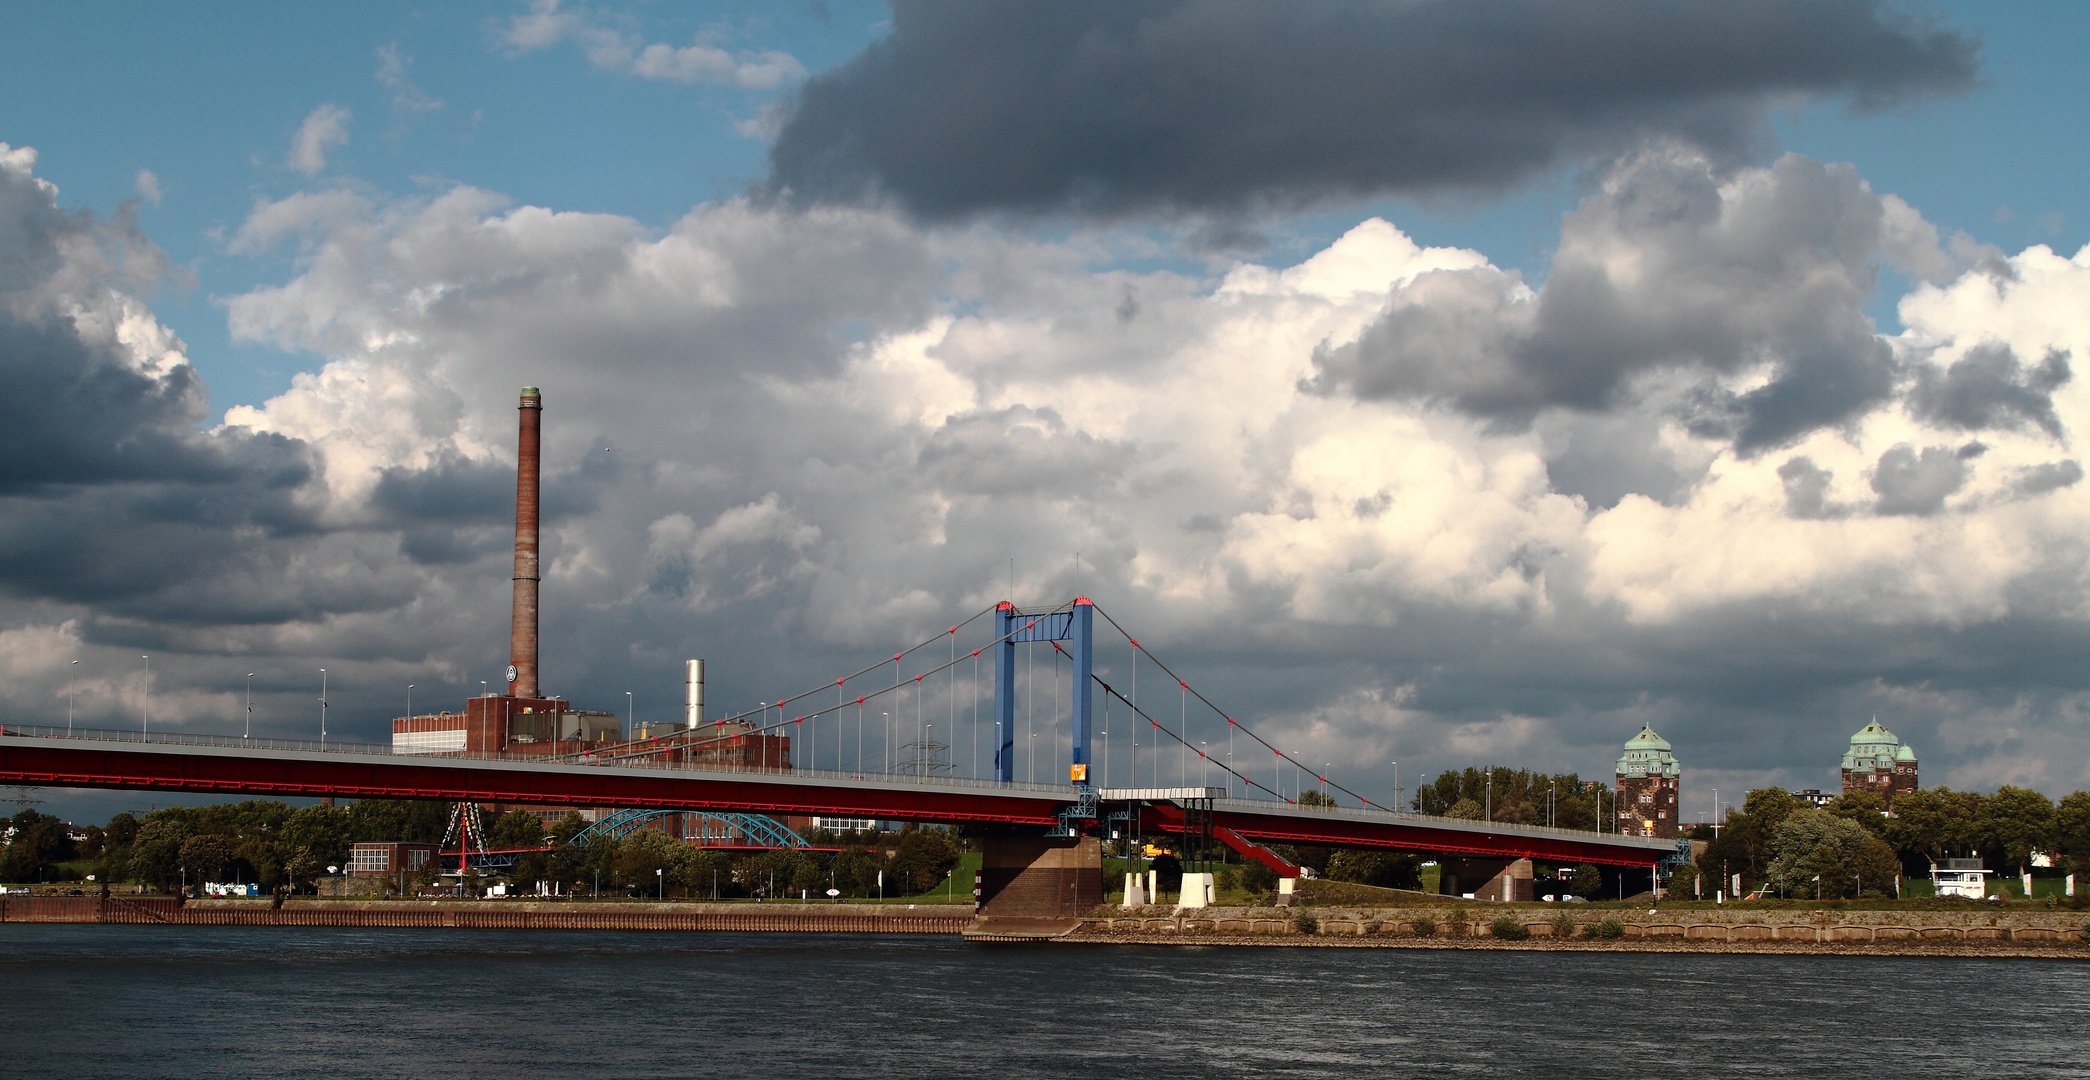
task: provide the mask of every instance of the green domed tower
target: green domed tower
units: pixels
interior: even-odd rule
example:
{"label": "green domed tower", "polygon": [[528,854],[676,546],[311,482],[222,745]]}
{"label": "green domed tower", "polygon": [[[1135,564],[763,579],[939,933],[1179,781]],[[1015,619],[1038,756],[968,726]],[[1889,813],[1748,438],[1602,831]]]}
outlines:
{"label": "green domed tower", "polygon": [[1879,795],[1884,806],[1891,811],[1893,798],[1897,793],[1919,788],[1918,762],[1915,752],[1890,731],[1880,724],[1876,717],[1851,737],[1849,747],[1841,762],[1842,789],[1846,793],[1856,790],[1869,790]]}
{"label": "green domed tower", "polygon": [[1680,801],[1680,766],[1672,752],[1671,745],[1645,725],[1638,734],[1624,744],[1623,752],[1616,764],[1617,826],[1620,833],[1674,839],[1678,834],[1678,817]]}

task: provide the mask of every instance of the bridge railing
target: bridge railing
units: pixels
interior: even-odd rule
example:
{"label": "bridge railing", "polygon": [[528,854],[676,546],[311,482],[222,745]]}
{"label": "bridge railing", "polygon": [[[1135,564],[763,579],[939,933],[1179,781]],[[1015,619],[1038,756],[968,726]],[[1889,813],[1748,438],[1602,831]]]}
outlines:
{"label": "bridge railing", "polygon": [[603,759],[570,755],[554,757],[478,751],[401,752],[386,744],[256,738],[175,731],[152,732],[112,729],[67,728],[44,725],[0,725],[0,738],[65,740],[246,750],[385,756],[414,761],[454,761],[461,760],[692,773],[725,777],[764,775],[924,787],[1029,792],[1058,797],[1068,796],[1069,788],[1064,785],[905,773],[799,768],[745,768],[716,763],[667,761],[652,755],[634,755]]}
{"label": "bridge railing", "polygon": [[1447,817],[1373,807],[1368,808],[1321,806],[1302,806],[1265,800],[1221,798],[1212,800],[1214,810],[1227,809],[1259,813],[1277,812],[1307,820],[1319,817],[1390,823],[1408,822],[1438,827],[1446,826],[1569,839],[1607,841],[1646,841],[1651,844],[1672,845],[1673,841],[1586,830]]}

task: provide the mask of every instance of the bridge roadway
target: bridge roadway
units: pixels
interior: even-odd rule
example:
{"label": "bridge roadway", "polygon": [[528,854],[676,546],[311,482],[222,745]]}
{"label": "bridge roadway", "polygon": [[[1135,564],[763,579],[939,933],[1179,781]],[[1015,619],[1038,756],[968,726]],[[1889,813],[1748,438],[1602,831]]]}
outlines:
{"label": "bridge roadway", "polygon": [[[393,754],[389,747],[191,735],[96,731],[66,734],[62,728],[12,727],[0,731],[0,784],[267,796],[430,799],[521,804],[702,810],[866,818],[960,825],[1050,826],[1074,800],[1072,787],[959,779],[859,775],[827,771],[755,772],[684,766],[534,760],[514,755]],[[1304,808],[1269,801],[1221,798],[1210,801],[1212,825],[1261,842],[1298,843],[1646,867],[1676,850],[1673,841],[1528,826],[1484,823],[1375,810]],[[1174,831],[1184,818],[1180,807],[1163,803],[1142,810],[1143,824],[1156,831]]]}

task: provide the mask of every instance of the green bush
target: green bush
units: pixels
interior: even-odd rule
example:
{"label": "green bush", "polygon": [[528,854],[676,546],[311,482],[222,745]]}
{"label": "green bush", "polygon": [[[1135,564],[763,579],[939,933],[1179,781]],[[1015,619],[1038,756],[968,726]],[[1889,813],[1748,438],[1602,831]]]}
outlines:
{"label": "green bush", "polygon": [[1619,939],[1624,935],[1624,924],[1617,916],[1610,916],[1598,921],[1586,924],[1584,928],[1585,936],[1607,940]]}
{"label": "green bush", "polygon": [[1563,910],[1559,912],[1550,920],[1554,936],[1558,938],[1568,938],[1574,934],[1576,926],[1573,916],[1567,911]]}
{"label": "green bush", "polygon": [[1239,872],[1240,887],[1247,892],[1260,894],[1272,892],[1277,888],[1278,874],[1264,863],[1251,861],[1243,864]]}
{"label": "green bush", "polygon": [[1314,934],[1318,932],[1318,920],[1310,913],[1302,911],[1295,916],[1293,921],[1294,929],[1303,934]]}
{"label": "green bush", "polygon": [[1470,913],[1464,908],[1459,906],[1453,906],[1450,911],[1448,924],[1454,936],[1464,937],[1470,934],[1472,925]]}
{"label": "green bush", "polygon": [[1530,931],[1520,920],[1510,914],[1504,914],[1493,919],[1490,924],[1490,932],[1493,937],[1507,941],[1522,941],[1530,938]]}
{"label": "green bush", "polygon": [[1433,937],[1437,934],[1439,927],[1438,922],[1430,913],[1417,913],[1411,920],[1411,935],[1419,937]]}

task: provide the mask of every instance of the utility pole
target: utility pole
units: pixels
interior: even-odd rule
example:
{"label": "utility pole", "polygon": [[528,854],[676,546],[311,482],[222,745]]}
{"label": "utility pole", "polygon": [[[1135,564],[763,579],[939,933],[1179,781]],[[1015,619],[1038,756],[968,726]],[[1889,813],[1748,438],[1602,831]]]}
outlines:
{"label": "utility pole", "polygon": [[246,677],[245,704],[245,726],[244,739],[251,740],[251,720],[252,716],[251,695],[251,680],[255,673],[248,673]]}
{"label": "utility pole", "polygon": [[327,711],[329,707],[327,691],[326,669],[322,668],[320,672],[322,676],[322,693],[320,701],[322,707],[321,716],[320,741],[321,749],[324,750],[326,741],[326,729]]}
{"label": "utility pole", "polygon": [[151,684],[150,659],[149,654],[143,657],[144,663],[144,694],[142,715],[141,734],[149,734],[150,702]]}

